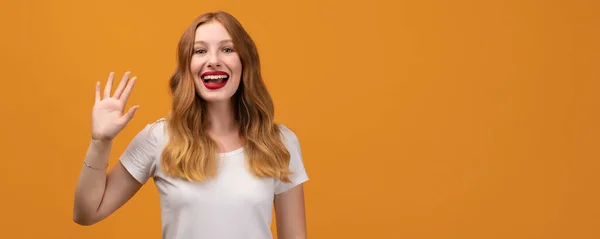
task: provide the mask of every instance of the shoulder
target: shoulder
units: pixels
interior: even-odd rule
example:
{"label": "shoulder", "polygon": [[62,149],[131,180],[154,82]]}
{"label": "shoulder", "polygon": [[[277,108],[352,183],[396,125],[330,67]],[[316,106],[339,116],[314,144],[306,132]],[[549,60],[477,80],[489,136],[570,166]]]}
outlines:
{"label": "shoulder", "polygon": [[280,134],[283,139],[287,141],[298,141],[298,138],[295,132],[284,124],[277,124],[278,129],[279,127]]}
{"label": "shoulder", "polygon": [[166,118],[160,118],[152,122],[146,123],[144,127],[139,131],[133,141],[143,142],[154,145],[165,137],[166,129],[165,125],[166,125]]}
{"label": "shoulder", "polygon": [[292,174],[288,176],[291,182],[287,183],[282,182],[281,180],[277,180],[277,183],[275,187],[275,194],[280,194],[287,191],[292,188],[308,180],[307,173],[304,166],[302,151],[300,145],[298,137],[295,132],[284,124],[277,124],[284,143],[289,153],[289,169]]}
{"label": "shoulder", "polygon": [[166,122],[166,118],[162,117],[163,118],[159,118],[153,122],[148,124],[150,126],[154,127],[158,126],[160,127],[164,127],[164,125],[165,125],[167,121]]}
{"label": "shoulder", "polygon": [[279,129],[280,135],[284,143],[288,149],[289,150],[293,149],[297,150],[300,146],[299,140],[297,134],[291,129],[287,126],[283,124],[277,124],[277,125]]}
{"label": "shoulder", "polygon": [[152,135],[156,137],[164,135],[166,129],[166,125],[167,123],[166,118],[159,118],[153,122],[146,125],[146,130]]}

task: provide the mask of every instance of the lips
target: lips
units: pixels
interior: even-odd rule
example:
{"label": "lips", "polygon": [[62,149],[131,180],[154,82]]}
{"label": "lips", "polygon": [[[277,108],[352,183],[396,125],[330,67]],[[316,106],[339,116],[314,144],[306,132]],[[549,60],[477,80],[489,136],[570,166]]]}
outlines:
{"label": "lips", "polygon": [[225,72],[221,71],[209,71],[201,74],[200,77],[204,85],[207,89],[214,90],[219,89],[223,87],[227,84],[229,78],[229,74]]}

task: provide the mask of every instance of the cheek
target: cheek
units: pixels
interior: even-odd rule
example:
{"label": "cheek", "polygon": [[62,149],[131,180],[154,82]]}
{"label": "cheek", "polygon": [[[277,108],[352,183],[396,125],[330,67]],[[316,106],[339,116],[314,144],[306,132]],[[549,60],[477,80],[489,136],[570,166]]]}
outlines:
{"label": "cheek", "polygon": [[202,65],[203,65],[202,61],[196,57],[193,57],[190,62],[190,69],[192,73],[197,73],[202,69]]}
{"label": "cheek", "polygon": [[231,67],[232,65],[232,71],[237,74],[240,75],[242,71],[242,65],[239,59],[233,59],[230,64]]}

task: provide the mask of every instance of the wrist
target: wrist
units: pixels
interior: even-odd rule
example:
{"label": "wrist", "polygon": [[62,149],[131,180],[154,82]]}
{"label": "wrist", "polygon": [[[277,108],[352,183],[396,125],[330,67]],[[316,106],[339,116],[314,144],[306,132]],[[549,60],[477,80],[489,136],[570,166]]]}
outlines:
{"label": "wrist", "polygon": [[106,140],[96,139],[92,139],[90,142],[89,146],[89,150],[93,150],[91,151],[96,153],[93,154],[105,154],[102,152],[106,152],[110,150],[112,146],[112,140]]}
{"label": "wrist", "polygon": [[93,145],[100,146],[108,146],[112,144],[112,139],[96,139],[92,138],[91,140],[91,144]]}

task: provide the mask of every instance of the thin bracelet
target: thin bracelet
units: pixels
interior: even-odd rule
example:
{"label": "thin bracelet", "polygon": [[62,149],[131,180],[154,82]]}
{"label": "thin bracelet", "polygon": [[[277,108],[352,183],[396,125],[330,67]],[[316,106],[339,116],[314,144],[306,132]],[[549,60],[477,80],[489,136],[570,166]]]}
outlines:
{"label": "thin bracelet", "polygon": [[89,168],[96,170],[100,170],[101,171],[105,170],[108,166],[108,163],[106,167],[101,169],[99,168],[95,168],[91,166],[84,161],[83,160],[84,165]]}

